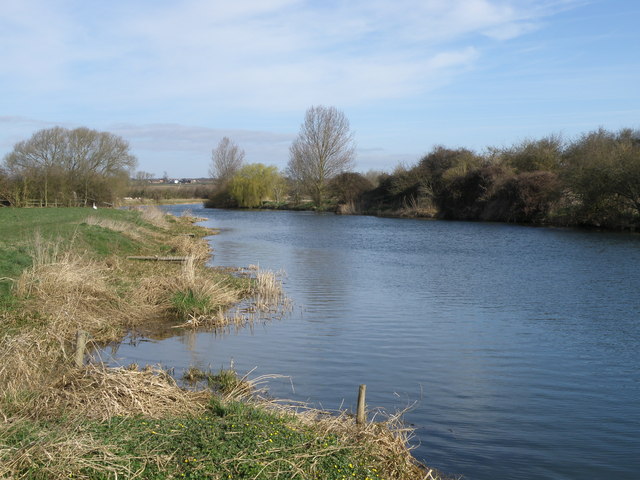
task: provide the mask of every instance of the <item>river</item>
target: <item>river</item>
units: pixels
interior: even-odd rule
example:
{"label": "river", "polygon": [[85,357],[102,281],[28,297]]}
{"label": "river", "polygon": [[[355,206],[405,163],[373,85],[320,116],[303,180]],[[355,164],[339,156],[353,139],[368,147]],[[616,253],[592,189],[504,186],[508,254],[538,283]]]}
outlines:
{"label": "river", "polygon": [[292,315],[226,335],[207,332],[185,333],[160,341],[125,342],[111,355],[103,354],[110,363],[162,364],[179,372],[192,365],[216,370],[232,362],[239,373],[287,375],[268,384],[272,396],[307,401],[319,407],[355,409],[358,385],[366,383],[368,408],[381,407],[391,412],[411,406],[404,419],[415,427],[414,455],[433,467],[474,480],[521,478],[531,479],[640,478],[640,236],[500,224],[393,219],[300,212],[219,210],[190,205],[165,207],[177,215],[188,207],[196,216],[208,218],[202,225],[222,230],[210,239],[214,250],[212,266],[249,266],[285,271],[284,286],[294,305]]}

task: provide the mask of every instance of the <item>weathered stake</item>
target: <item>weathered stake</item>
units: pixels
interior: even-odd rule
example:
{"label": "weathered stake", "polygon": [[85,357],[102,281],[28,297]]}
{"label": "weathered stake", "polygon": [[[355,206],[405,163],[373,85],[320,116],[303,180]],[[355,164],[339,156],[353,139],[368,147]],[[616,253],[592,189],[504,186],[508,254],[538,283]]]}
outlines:
{"label": "weathered stake", "polygon": [[188,257],[184,256],[167,256],[163,257],[159,256],[127,256],[126,258],[129,260],[155,261],[168,261],[183,262],[187,261]]}
{"label": "weathered stake", "polygon": [[366,385],[362,383],[359,387],[358,402],[357,408],[356,423],[358,425],[364,425],[366,422],[365,399],[366,395]]}
{"label": "weathered stake", "polygon": [[87,341],[89,336],[88,332],[82,330],[78,330],[76,334],[76,338],[75,355],[74,359],[76,367],[82,367],[84,364],[84,355]]}

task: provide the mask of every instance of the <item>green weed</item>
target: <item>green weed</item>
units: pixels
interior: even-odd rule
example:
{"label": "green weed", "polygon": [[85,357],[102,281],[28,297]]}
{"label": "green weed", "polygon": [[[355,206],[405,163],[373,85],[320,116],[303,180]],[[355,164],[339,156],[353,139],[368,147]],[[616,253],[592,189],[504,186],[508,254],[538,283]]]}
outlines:
{"label": "green weed", "polygon": [[212,312],[214,308],[214,305],[211,298],[207,295],[197,292],[190,288],[186,290],[175,292],[170,298],[173,310],[179,315],[185,317],[192,315],[196,316],[201,315],[206,315]]}

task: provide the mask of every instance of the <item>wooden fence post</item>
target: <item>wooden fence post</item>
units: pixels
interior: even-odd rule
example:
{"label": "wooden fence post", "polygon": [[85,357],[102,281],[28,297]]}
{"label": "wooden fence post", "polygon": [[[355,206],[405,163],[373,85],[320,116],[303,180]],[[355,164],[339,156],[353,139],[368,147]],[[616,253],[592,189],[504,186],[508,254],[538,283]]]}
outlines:
{"label": "wooden fence post", "polygon": [[366,396],[366,385],[362,383],[359,387],[358,402],[357,408],[356,423],[358,425],[364,425],[366,422],[365,398]]}
{"label": "wooden fence post", "polygon": [[88,332],[82,330],[78,330],[76,334],[75,356],[74,357],[76,367],[82,367],[84,364],[84,355],[87,341],[89,336]]}

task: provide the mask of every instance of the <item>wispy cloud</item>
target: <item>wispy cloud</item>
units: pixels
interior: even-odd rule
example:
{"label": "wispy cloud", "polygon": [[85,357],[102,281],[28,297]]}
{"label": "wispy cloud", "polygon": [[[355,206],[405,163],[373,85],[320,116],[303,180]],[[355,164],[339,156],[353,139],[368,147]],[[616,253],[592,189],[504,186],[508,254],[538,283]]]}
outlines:
{"label": "wispy cloud", "polygon": [[[211,150],[222,136],[231,136],[247,150],[247,160],[286,165],[288,145],[296,132],[306,107],[319,104],[335,105],[350,115],[360,143],[358,166],[364,169],[418,156],[434,143],[491,144],[482,126],[495,125],[496,136],[504,130],[499,118],[516,109],[526,117],[548,115],[557,109],[583,111],[597,100],[590,118],[612,123],[605,112],[627,104],[638,72],[625,53],[604,68],[590,56],[599,47],[607,61],[616,52],[625,52],[638,33],[627,27],[620,38],[614,25],[598,30],[600,21],[583,16],[607,10],[601,0],[294,0],[201,0],[88,2],[79,0],[23,0],[2,3],[0,14],[0,114],[23,117],[1,117],[0,147],[4,152],[36,130],[57,124],[111,130],[130,141],[143,169],[157,172],[189,164],[188,176],[206,173]],[[510,121],[506,126],[533,134],[527,121],[519,127]],[[580,15],[567,15],[567,10],[588,5]],[[615,20],[628,22],[629,14]],[[498,118],[492,125],[487,117]]]}
{"label": "wispy cloud", "polygon": [[481,37],[506,40],[535,29],[539,20],[566,5],[567,1],[491,0],[355,0],[348,2],[317,2],[298,0],[241,0],[234,2],[199,0],[91,3],[77,1],[25,0],[3,7],[0,13],[1,70],[4,75],[36,93],[63,90],[76,101],[104,107],[113,102],[144,105],[148,102],[171,99],[175,101],[194,100],[222,107],[252,107],[298,109],[320,102],[354,105],[391,98],[396,98],[435,88],[444,80],[474,64],[481,53],[475,45]]}

